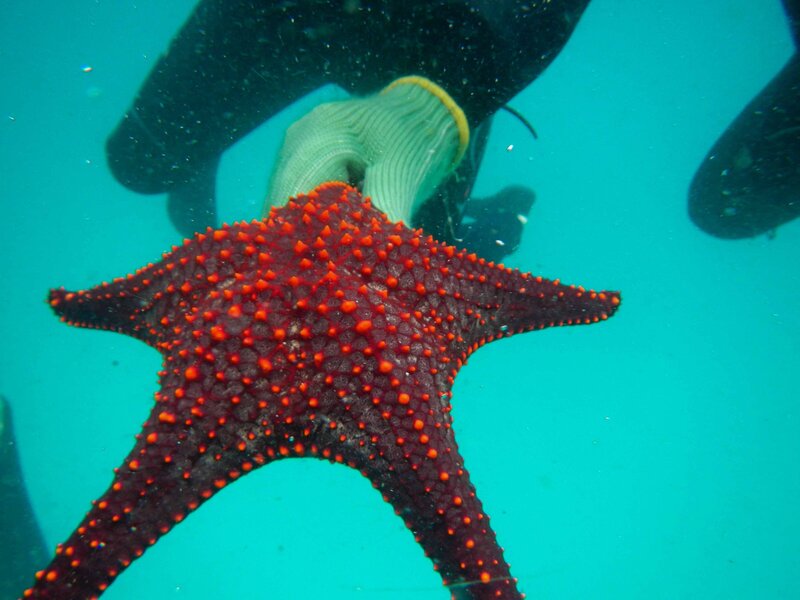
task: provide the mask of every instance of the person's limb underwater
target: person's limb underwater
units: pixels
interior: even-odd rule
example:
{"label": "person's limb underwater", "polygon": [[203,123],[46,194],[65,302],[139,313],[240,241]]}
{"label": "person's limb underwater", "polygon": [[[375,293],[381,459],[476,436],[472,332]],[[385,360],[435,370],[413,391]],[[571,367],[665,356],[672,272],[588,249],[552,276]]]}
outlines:
{"label": "person's limb underwater", "polygon": [[170,193],[169,212],[175,227],[186,236],[216,223],[215,179],[219,158],[225,150],[283,108],[325,83],[317,47],[305,36],[303,24],[310,20],[309,9],[291,11],[275,1],[257,3],[240,0],[202,0],[153,69],[139,91],[131,107],[107,141],[108,164],[116,179],[130,189],[143,194]]}
{"label": "person's limb underwater", "polygon": [[[431,79],[449,92],[475,130],[546,68],[566,43],[589,0],[557,0],[532,6],[512,0],[472,0],[440,2],[418,2],[407,0],[364,0],[358,3],[341,3],[324,0],[300,0],[293,2],[230,0],[202,0],[142,86],[131,109],[107,142],[109,163],[116,178],[132,190],[147,194],[169,193],[168,209],[172,221],[184,236],[215,222],[216,166],[223,151],[294,100],[324,84],[333,83],[356,95],[372,94],[402,74],[415,73]],[[420,211],[422,228],[436,230],[445,221],[459,220],[464,204],[461,182],[440,188],[440,194],[455,193],[458,197],[448,202],[458,209],[443,216],[432,210]],[[480,160],[462,169],[474,180]]]}
{"label": "person's limb underwater", "polygon": [[0,539],[3,543],[0,547],[0,599],[16,598],[20,589],[28,582],[30,573],[45,564],[49,553],[41,530],[30,502],[18,450],[18,445],[14,432],[10,405],[6,398],[0,395],[0,507]]}
{"label": "person's limb underwater", "polygon": [[723,239],[741,239],[763,234],[773,235],[776,228],[800,216],[800,52],[800,0],[784,0],[784,5],[796,50],[781,70],[741,112],[710,149],[694,176],[688,194],[688,212],[695,225],[708,234]]}

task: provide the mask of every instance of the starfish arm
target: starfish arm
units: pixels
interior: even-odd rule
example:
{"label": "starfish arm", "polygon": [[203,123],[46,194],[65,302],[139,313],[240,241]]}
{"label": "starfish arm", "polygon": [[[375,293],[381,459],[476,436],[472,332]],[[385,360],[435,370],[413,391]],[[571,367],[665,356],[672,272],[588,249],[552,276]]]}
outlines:
{"label": "starfish arm", "polygon": [[615,313],[620,304],[620,293],[608,291],[598,292],[533,275],[485,261],[475,255],[435,241],[431,237],[393,225],[397,232],[377,248],[357,249],[358,254],[369,267],[369,278],[374,288],[405,308],[404,321],[416,320],[421,329],[450,348],[453,355],[462,358],[485,343],[515,334],[557,326],[591,324],[606,320]]}
{"label": "starfish arm", "polygon": [[187,279],[185,271],[175,269],[176,262],[187,261],[185,257],[186,251],[182,248],[174,248],[172,257],[155,264],[149,264],[133,273],[87,290],[69,291],[62,288],[51,290],[47,301],[56,314],[67,324],[83,328],[109,330],[132,336],[154,346],[165,335],[162,320],[181,300],[181,286],[192,279]]}
{"label": "starfish arm", "polygon": [[[266,284],[266,280],[252,275],[259,274],[269,279],[275,275],[264,266],[273,260],[269,254],[274,245],[265,235],[267,228],[264,222],[256,221],[251,223],[244,222],[197,234],[163,255],[161,261],[149,264],[124,277],[120,277],[87,290],[71,291],[60,288],[49,291],[48,303],[64,323],[79,327],[113,331],[137,338],[162,351],[169,351],[173,345],[168,342],[182,335],[187,327],[196,327],[195,321],[209,320],[209,312],[203,313],[198,308],[215,301],[218,306],[225,299],[220,291],[247,277],[251,278],[253,288]],[[225,323],[214,323],[222,327]]]}
{"label": "starfish arm", "polygon": [[[35,583],[22,597],[64,600],[84,600],[98,598],[119,574],[173,527],[226,485],[271,460],[263,454],[254,451],[239,427],[217,436],[210,420],[207,426],[192,422],[196,417],[181,415],[161,399],[157,393],[158,402],[137,438],[134,448],[115,471],[113,482],[103,495],[92,503],[92,508],[69,538],[57,547],[55,558],[47,567],[37,573]],[[245,441],[233,443],[235,436]]]}
{"label": "starfish arm", "polygon": [[578,286],[562,284],[559,280],[550,280],[477,259],[474,264],[468,255],[460,273],[464,274],[453,285],[453,301],[441,301],[437,311],[456,315],[456,320],[445,329],[460,332],[467,346],[479,345],[514,334],[557,326],[593,324],[607,319],[615,313],[620,303],[620,293],[605,291],[597,292]]}
{"label": "starfish arm", "polygon": [[394,462],[391,469],[381,461],[372,461],[364,467],[363,472],[393,507],[430,559],[455,600],[523,599],[517,588],[486,514],[471,482],[450,432],[436,435],[422,447],[410,441],[405,443],[405,460],[401,463]]}
{"label": "starfish arm", "polygon": [[[345,414],[339,416],[341,434],[339,440],[347,440],[350,451],[344,453],[345,462],[361,471],[384,496],[415,536],[455,599],[487,600],[491,598],[517,599],[521,597],[472,484],[457,446],[452,426],[450,397],[452,378],[448,370],[439,368],[442,363],[437,349],[430,339],[420,341],[412,352],[396,352],[387,347],[381,348],[379,331],[371,329],[367,348],[375,350],[364,359],[358,378],[351,379],[343,397],[347,404]],[[398,307],[387,303],[384,316],[387,322],[393,322]]]}

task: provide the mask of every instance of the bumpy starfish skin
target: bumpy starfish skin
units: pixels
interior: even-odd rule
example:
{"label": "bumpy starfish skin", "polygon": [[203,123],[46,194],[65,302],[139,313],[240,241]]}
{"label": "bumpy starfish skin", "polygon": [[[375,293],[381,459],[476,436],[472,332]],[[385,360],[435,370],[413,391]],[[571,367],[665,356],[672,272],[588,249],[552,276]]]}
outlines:
{"label": "bumpy starfish skin", "polygon": [[133,275],[83,292],[52,291],[48,302],[64,321],[79,326],[114,330],[140,338],[160,351],[165,359],[155,405],[130,454],[116,471],[113,483],[66,542],[58,546],[53,562],[37,574],[35,585],[24,593],[24,598],[96,599],[133,560],[220,489],[258,467],[284,457],[316,457],[351,465],[368,477],[414,534],[455,598],[521,598],[458,451],[451,425],[450,392],[454,377],[471,352],[488,342],[516,333],[557,325],[593,323],[608,318],[619,305],[619,294],[591,292],[496,266],[388,220],[351,188],[331,182],[274,210],[267,220],[240,224],[199,235]]}

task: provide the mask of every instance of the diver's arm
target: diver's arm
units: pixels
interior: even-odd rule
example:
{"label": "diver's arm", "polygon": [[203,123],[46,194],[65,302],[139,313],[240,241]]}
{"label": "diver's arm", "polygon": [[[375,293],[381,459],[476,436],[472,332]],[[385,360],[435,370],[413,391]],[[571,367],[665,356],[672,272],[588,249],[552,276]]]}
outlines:
{"label": "diver's arm", "polygon": [[303,35],[303,22],[313,3],[251,2],[240,0],[202,0],[153,69],[137,95],[132,106],[108,140],[107,150],[109,165],[117,179],[132,190],[142,193],[160,193],[208,179],[208,165],[216,163],[222,152],[278,111],[321,84],[319,61],[307,51],[308,42]]}
{"label": "diver's arm", "polygon": [[470,119],[470,124],[475,126],[494,113],[536,79],[552,62],[568,41],[590,0],[555,0],[535,3],[521,0],[471,0],[467,3],[486,23],[492,38],[492,52],[482,60],[491,62],[491,68],[482,70],[487,79],[483,81],[476,81],[472,84],[479,92],[467,98],[459,97],[458,93],[454,93]]}

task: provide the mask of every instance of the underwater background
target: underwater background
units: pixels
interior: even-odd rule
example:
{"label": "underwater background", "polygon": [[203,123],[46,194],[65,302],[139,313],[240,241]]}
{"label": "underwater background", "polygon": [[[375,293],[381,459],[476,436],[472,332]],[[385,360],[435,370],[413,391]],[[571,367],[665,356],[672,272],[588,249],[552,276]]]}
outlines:
{"label": "underwater background", "polygon": [[[531,186],[538,194],[520,249],[507,264],[566,282],[623,291],[623,307],[613,319],[595,327],[554,329],[512,337],[481,349],[461,372],[454,387],[453,412],[459,447],[520,587],[531,598],[800,598],[800,267],[800,221],[779,228],[776,236],[724,242],[699,232],[686,216],[686,189],[711,144],[788,59],[793,48],[779,0],[651,1],[593,0],[565,49],[544,74],[510,103],[535,125],[538,142],[509,114],[497,115],[475,195],[486,196],[511,183]],[[0,392],[12,402],[19,450],[31,500],[49,547],[65,539],[107,485],[150,410],[161,359],[155,350],[122,335],[69,328],[56,319],[44,301],[49,287],[85,288],[135,270],[181,241],[167,219],[163,196],[140,197],[114,182],[105,163],[104,144],[155,61],[195,5],[187,0],[5,2],[0,2],[0,257]],[[227,488],[151,548],[110,586],[103,600],[236,598],[443,599],[449,594],[402,522],[357,471],[310,459],[278,462]],[[344,97],[340,90],[326,87],[283,112],[224,155],[218,183],[221,217],[227,222],[258,217],[276,149],[288,124],[321,101]]]}

